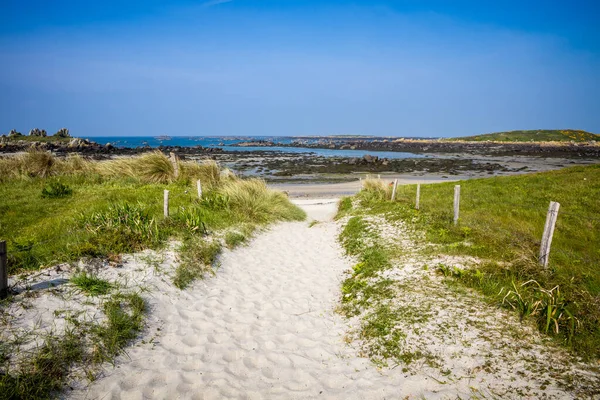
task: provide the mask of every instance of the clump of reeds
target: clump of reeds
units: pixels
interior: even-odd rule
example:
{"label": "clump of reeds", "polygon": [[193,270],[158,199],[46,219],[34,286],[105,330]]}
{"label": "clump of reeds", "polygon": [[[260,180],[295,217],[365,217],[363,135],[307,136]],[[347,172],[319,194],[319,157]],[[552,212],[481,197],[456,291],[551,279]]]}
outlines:
{"label": "clump of reeds", "polygon": [[391,197],[391,190],[389,186],[383,180],[379,179],[366,179],[363,181],[363,185],[362,189],[370,200],[383,200]]}
{"label": "clump of reeds", "polygon": [[275,191],[269,189],[264,181],[260,179],[236,180],[229,180],[223,183],[219,191],[222,194],[228,199],[230,209],[238,214],[242,219],[260,222],[267,222],[277,220],[301,220],[305,218],[305,214],[302,210],[290,203],[288,199],[283,193]]}
{"label": "clump of reeds", "polygon": [[140,178],[141,180],[152,183],[172,183],[175,179],[175,172],[174,167],[169,158],[159,151],[142,155],[138,157],[122,158],[108,161],[104,161],[98,164],[97,168],[99,173],[104,176],[117,177],[127,176]]}

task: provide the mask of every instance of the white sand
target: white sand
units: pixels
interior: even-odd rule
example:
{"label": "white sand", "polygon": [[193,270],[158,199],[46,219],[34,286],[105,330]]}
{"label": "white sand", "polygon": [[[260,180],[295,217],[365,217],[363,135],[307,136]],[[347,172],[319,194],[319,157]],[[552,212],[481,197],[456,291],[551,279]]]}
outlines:
{"label": "white sand", "polygon": [[[202,399],[223,398],[275,399],[306,398],[396,398],[403,394],[418,393],[427,388],[429,382],[423,378],[407,379],[395,370],[388,375],[379,373],[368,359],[356,357],[356,351],[342,341],[348,326],[334,311],[339,295],[342,272],[350,267],[351,262],[341,257],[341,250],[336,241],[337,227],[334,223],[321,223],[309,228],[307,222],[279,224],[252,241],[251,245],[223,254],[217,276],[198,283],[183,293],[154,293],[150,300],[149,330],[161,329],[155,342],[129,348],[127,357],[120,358],[115,369],[108,369],[105,375],[86,390],[70,393],[76,398],[159,398],[198,398]],[[328,219],[335,213],[336,201],[316,201],[312,205],[302,202],[311,219]]]}

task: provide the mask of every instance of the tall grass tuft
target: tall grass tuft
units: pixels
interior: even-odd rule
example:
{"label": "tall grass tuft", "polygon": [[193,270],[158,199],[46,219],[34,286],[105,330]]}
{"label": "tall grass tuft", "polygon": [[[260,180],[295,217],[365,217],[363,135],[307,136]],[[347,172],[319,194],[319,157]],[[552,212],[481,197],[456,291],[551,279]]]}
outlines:
{"label": "tall grass tuft", "polygon": [[52,171],[52,168],[56,161],[54,157],[50,152],[45,151],[33,150],[29,150],[22,158],[22,166],[24,170],[29,176],[36,177],[46,177],[50,175]]}
{"label": "tall grass tuft", "polygon": [[237,214],[241,220],[248,220],[263,223],[278,220],[301,220],[305,219],[306,215],[301,209],[290,203],[286,196],[282,193],[268,189],[266,183],[260,179],[250,179],[248,180],[233,180],[223,183],[220,192],[227,197],[231,210]]}
{"label": "tall grass tuft", "polygon": [[138,157],[126,158],[105,161],[98,164],[98,172],[102,175],[112,177],[119,177],[128,176],[138,178],[143,181],[151,183],[158,183],[162,184],[174,182],[175,178],[174,173],[174,168],[169,158],[159,151],[145,154]]}
{"label": "tall grass tuft", "polygon": [[370,201],[377,201],[384,200],[391,197],[391,190],[385,182],[380,179],[366,179],[363,181],[363,185],[362,189],[364,193],[363,196]]}
{"label": "tall grass tuft", "polygon": [[221,181],[221,173],[220,168],[217,162],[213,160],[207,160],[200,163],[191,161],[181,162],[180,165],[180,176],[182,180],[186,180],[191,182],[200,179],[202,183],[203,189],[207,190],[218,186]]}

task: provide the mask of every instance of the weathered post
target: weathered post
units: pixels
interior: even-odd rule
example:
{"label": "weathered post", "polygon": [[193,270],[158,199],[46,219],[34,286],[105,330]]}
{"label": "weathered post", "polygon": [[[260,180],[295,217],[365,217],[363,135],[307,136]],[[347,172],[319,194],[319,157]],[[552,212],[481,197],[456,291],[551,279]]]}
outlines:
{"label": "weathered post", "polygon": [[202,198],[202,191],[201,180],[197,180],[197,187],[198,197],[201,198]]}
{"label": "weathered post", "polygon": [[545,269],[548,266],[549,256],[553,235],[560,205],[558,202],[551,201],[549,207],[543,233],[541,245],[540,247],[539,262]]}
{"label": "weathered post", "polygon": [[395,201],[396,191],[397,189],[398,179],[395,179],[393,185],[392,193],[391,197],[391,201]]}
{"label": "weathered post", "polygon": [[7,254],[7,250],[6,241],[0,241],[0,299],[6,298],[8,294],[8,287]]}
{"label": "weathered post", "polygon": [[459,217],[460,196],[460,185],[455,185],[454,194],[454,225],[457,225]]}
{"label": "weathered post", "polygon": [[415,209],[418,210],[419,210],[420,204],[420,183],[418,183],[417,186],[416,198]]}
{"label": "weathered post", "polygon": [[172,152],[170,152],[170,160],[173,166],[174,172],[174,177],[177,179],[179,176],[179,166],[176,155]]}
{"label": "weathered post", "polygon": [[381,179],[381,175],[380,174],[376,175],[379,177],[376,179],[380,180]]}
{"label": "weathered post", "polygon": [[164,217],[167,218],[169,217],[169,192],[168,190],[164,190]]}

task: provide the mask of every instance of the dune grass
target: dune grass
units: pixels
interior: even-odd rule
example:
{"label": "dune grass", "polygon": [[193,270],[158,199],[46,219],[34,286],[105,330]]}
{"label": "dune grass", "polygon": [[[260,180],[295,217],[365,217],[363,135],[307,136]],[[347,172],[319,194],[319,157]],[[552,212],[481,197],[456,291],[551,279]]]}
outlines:
{"label": "dune grass", "polygon": [[70,282],[81,290],[85,293],[92,296],[103,295],[107,294],[112,289],[113,285],[109,282],[98,277],[84,272],[75,275],[71,277]]}
{"label": "dune grass", "polygon": [[[422,185],[420,211],[414,210],[415,185],[399,186],[395,202],[381,199],[381,188],[374,185],[356,195],[364,213],[380,214],[389,219],[401,219],[425,234],[426,241],[437,244],[431,251],[450,254],[475,256],[485,261],[473,270],[457,270],[449,266],[439,266],[440,272],[480,291],[497,304],[517,310],[523,318],[535,318],[541,331],[548,333],[584,357],[600,357],[600,248],[600,165],[595,165],[527,175],[460,181],[461,189],[460,218],[457,226],[452,223],[452,211],[454,183]],[[537,258],[549,201],[558,201],[561,205],[551,250],[549,268],[545,269],[538,264]],[[340,215],[347,213],[349,208],[348,200],[341,203]]]}
{"label": "dune grass", "polygon": [[[8,244],[9,275],[83,257],[100,257],[160,247],[171,237],[186,241],[205,235],[208,231],[221,230],[231,227],[270,223],[279,220],[304,219],[304,213],[289,202],[283,194],[269,190],[264,182],[256,179],[247,181],[239,179],[229,172],[221,173],[217,164],[212,161],[203,163],[179,162],[180,176],[175,178],[172,164],[166,156],[156,152],[132,158],[95,162],[76,157],[57,159],[47,153],[31,152],[22,156],[0,158],[0,170],[6,173],[0,182],[0,235]],[[170,218],[164,218],[162,210],[164,188],[170,191]],[[204,193],[202,199],[197,198],[195,183],[198,178],[202,181]],[[67,191],[68,195],[42,196],[47,191]],[[49,184],[60,179],[60,189]]]}
{"label": "dune grass", "polygon": [[34,351],[32,356],[23,360],[16,365],[11,365],[9,358],[0,358],[0,399],[45,399],[58,397],[59,391],[63,388],[71,370],[76,366],[84,371],[92,380],[94,375],[93,370],[104,362],[112,361],[139,332],[143,327],[143,318],[146,308],[144,301],[137,293],[116,293],[105,302],[103,309],[106,318],[106,322],[86,324],[76,323],[66,328],[64,335],[49,335],[42,346]]}
{"label": "dune grass", "polygon": [[[170,238],[181,241],[180,260],[173,277],[174,285],[183,289],[196,279],[211,272],[222,246],[220,236],[232,247],[246,240],[258,226],[280,220],[302,220],[306,216],[282,194],[272,191],[260,180],[241,180],[211,161],[203,163],[179,162],[179,177],[168,158],[158,152],[132,158],[96,162],[77,157],[58,159],[48,153],[30,152],[20,156],[0,158],[0,240],[6,240],[8,245],[8,268],[11,275],[37,270],[63,262],[71,262],[84,257],[100,257],[113,258],[119,254],[164,246]],[[25,361],[14,367],[0,345],[0,398],[51,398],[62,388],[71,370],[75,368],[88,372],[101,363],[111,361],[143,329],[144,300],[136,293],[114,293],[119,286],[83,272],[71,277],[71,283],[89,296],[101,296],[105,320],[101,325],[75,322],[60,336],[47,338],[46,344]],[[163,217],[163,192],[167,188],[170,192],[170,217]],[[198,198],[195,185],[197,179],[201,180],[204,192],[202,199]]]}

